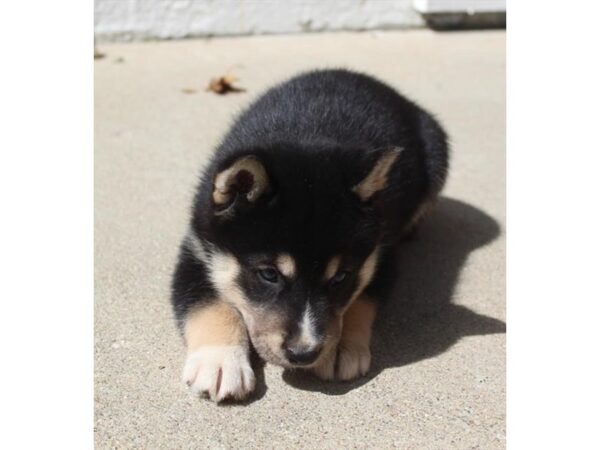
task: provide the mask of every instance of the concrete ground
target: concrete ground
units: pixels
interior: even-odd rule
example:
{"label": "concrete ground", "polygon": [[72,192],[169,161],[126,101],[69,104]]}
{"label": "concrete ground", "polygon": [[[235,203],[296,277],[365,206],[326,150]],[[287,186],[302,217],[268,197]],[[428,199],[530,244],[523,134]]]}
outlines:
{"label": "concrete ground", "polygon": [[[95,60],[95,435],[96,448],[196,448],[312,448],[493,449],[505,447],[505,33],[499,32],[436,33],[424,31],[323,34],[101,45],[104,58]],[[367,378],[351,383],[329,384],[272,366],[256,367],[260,382],[256,398],[242,406],[221,406],[193,397],[178,381],[185,351],[173,322],[168,299],[168,287],[179,241],[185,232],[193,190],[200,168],[237,111],[273,83],[307,68],[340,66],[363,70],[378,76],[436,113],[452,137],[452,166],[444,197],[417,238],[400,248],[402,267],[394,300],[380,316],[375,337],[373,369]],[[246,92],[220,96],[204,91],[209,79],[232,70]]]}

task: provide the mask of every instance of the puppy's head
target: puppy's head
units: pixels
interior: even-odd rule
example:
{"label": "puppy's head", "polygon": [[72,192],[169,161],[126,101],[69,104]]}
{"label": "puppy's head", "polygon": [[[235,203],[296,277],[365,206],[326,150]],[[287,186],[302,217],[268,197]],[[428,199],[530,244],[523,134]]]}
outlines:
{"label": "puppy's head", "polygon": [[378,259],[381,218],[376,206],[378,197],[385,189],[390,168],[400,153],[397,149],[373,156],[360,170],[338,163],[347,160],[332,152],[317,158],[307,152],[253,153],[219,164],[204,185],[195,216],[196,228],[200,237],[211,244],[208,265],[211,280],[222,299],[234,305],[244,318],[252,342],[258,353],[267,361],[287,367],[313,366],[340,338],[342,314],[373,278]]}

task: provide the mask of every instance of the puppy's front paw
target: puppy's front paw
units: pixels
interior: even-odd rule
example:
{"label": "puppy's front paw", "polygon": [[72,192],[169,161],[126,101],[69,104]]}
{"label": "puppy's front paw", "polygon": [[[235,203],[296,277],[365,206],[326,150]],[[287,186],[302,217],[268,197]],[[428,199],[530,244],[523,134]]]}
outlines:
{"label": "puppy's front paw", "polygon": [[336,350],[335,347],[332,351],[322,357],[320,361],[313,367],[309,370],[313,373],[318,377],[324,380],[333,380],[335,375]]}
{"label": "puppy's front paw", "polygon": [[336,370],[336,379],[347,381],[366,375],[369,370],[371,362],[371,353],[368,345],[363,344],[351,341],[341,341],[338,347]]}
{"label": "puppy's front paw", "polygon": [[368,344],[363,344],[358,342],[347,340],[342,340],[334,351],[323,357],[319,364],[312,368],[311,370],[315,375],[324,380],[331,380],[335,379],[345,381],[354,379],[365,375],[369,371],[371,360],[371,353]]}
{"label": "puppy's front paw", "polygon": [[250,364],[249,357],[247,349],[241,346],[206,346],[188,355],[183,372],[183,381],[196,393],[207,395],[215,402],[219,402],[227,398],[233,398],[241,400],[247,397],[255,389],[255,376]]}

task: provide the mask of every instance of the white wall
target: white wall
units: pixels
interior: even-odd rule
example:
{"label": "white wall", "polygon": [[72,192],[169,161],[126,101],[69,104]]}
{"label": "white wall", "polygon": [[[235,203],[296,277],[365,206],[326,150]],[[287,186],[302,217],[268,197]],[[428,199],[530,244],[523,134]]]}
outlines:
{"label": "white wall", "polygon": [[284,33],[336,30],[354,30],[404,28],[423,26],[423,21],[412,5],[412,0],[95,0],[95,32],[97,40],[133,40],[179,38],[197,36]]}

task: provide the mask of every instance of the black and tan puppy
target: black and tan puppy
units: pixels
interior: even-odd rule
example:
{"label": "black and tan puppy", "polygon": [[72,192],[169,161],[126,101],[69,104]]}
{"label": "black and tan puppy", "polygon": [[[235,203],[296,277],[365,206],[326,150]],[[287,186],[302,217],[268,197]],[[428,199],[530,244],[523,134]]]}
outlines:
{"label": "black and tan puppy", "polygon": [[370,338],[378,302],[384,299],[393,281],[394,265],[393,245],[419,222],[442,188],[446,177],[448,152],[445,132],[428,113],[384,84],[368,76],[343,70],[320,70],[300,75],[267,91],[239,117],[215,153],[203,175],[195,198],[189,231],[183,242],[172,285],[172,304],[188,350],[183,376],[192,389],[217,401],[230,397],[242,400],[254,390],[255,379],[249,356],[252,345],[264,360],[284,367],[309,369],[323,379],[349,380],[366,374],[371,363]]}

